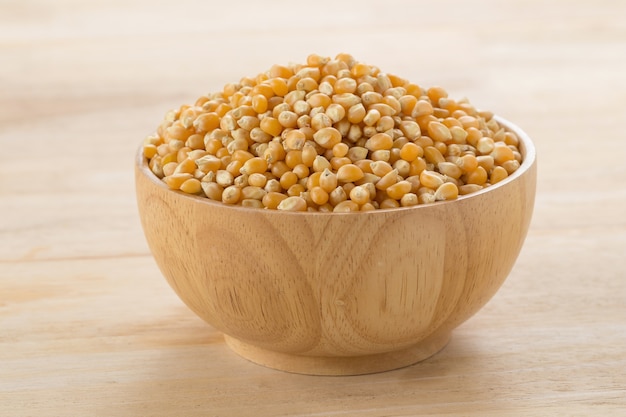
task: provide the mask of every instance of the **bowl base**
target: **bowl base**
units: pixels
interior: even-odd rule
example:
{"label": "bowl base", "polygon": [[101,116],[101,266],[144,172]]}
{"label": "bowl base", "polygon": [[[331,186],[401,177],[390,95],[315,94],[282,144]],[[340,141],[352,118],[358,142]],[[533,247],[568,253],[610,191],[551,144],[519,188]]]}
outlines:
{"label": "bowl base", "polygon": [[388,371],[408,366],[429,358],[443,349],[450,339],[450,333],[433,335],[417,344],[401,350],[370,355],[338,357],[306,356],[272,351],[254,346],[224,334],[226,343],[235,353],[252,362],[271,368],[287,372],[312,375],[360,375]]}

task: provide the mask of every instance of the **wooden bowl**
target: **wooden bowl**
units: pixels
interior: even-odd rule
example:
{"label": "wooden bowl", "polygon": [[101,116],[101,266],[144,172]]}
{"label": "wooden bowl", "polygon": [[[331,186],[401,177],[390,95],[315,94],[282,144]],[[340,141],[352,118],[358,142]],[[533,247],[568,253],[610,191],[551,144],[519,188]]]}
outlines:
{"label": "wooden bowl", "polygon": [[345,375],[378,372],[406,366],[430,357],[446,345],[453,329],[477,312],[496,292],[512,269],[527,233],[533,209],[536,183],[536,157],[534,147],[527,135],[511,123],[497,119],[518,135],[524,160],[520,168],[506,180],[479,192],[451,201],[411,207],[352,213],[313,213],[255,209],[231,206],[171,190],[152,174],[140,149],[136,162],[136,183],[139,212],[147,241],[157,263],[170,285],[192,311],[224,334],[227,345],[244,358],[269,367],[292,372],[325,375]]}

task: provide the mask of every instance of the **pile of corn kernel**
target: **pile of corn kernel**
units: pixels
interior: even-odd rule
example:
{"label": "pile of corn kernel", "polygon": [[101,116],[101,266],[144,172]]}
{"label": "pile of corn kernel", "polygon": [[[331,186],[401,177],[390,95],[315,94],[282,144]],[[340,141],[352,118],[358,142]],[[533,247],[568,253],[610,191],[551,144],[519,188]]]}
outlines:
{"label": "pile of corn kernel", "polygon": [[341,53],[333,59],[311,54],[305,64],[274,65],[267,72],[226,85],[222,91],[200,97],[193,105],[184,105],[167,113],[156,133],[144,139],[143,151],[152,172],[172,189],[209,198],[230,205],[296,211],[343,212],[395,208],[455,199],[501,181],[518,169],[522,161],[516,135],[500,126],[491,113],[476,110],[466,99],[455,101],[440,87],[425,88],[394,75],[382,72],[378,67],[356,61],[351,55]]}

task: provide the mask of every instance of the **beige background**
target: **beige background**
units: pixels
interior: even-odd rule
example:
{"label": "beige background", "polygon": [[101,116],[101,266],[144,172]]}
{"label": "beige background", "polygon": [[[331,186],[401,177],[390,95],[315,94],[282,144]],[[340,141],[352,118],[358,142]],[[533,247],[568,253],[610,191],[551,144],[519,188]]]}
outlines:
{"label": "beige background", "polygon": [[[626,176],[624,127],[626,110],[626,3],[622,1],[342,1],[171,1],[0,1],[0,416],[140,416],[412,416],[416,415],[493,416],[519,415],[548,416],[626,415]],[[275,63],[304,60],[311,51],[330,56],[342,51],[420,84],[445,86],[453,98],[468,96],[477,107],[489,109],[519,124],[534,138],[539,157],[539,179],[535,213],[526,244],[511,275],[494,299],[477,315],[458,328],[446,350],[423,363],[400,370],[368,376],[333,378],[286,374],[249,363],[228,351],[220,335],[193,315],[174,295],[156,268],[145,243],[135,207],[132,165],[135,149],[168,110],[247,75],[255,75]]]}

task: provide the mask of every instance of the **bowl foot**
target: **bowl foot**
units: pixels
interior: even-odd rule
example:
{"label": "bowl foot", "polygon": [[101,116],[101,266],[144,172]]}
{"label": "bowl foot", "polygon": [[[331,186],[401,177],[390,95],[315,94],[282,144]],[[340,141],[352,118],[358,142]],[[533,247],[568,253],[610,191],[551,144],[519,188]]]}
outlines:
{"label": "bowl foot", "polygon": [[402,350],[362,356],[338,357],[307,356],[271,351],[251,345],[224,334],[227,345],[235,352],[244,358],[255,363],[271,368],[288,372],[313,375],[358,375],[388,371],[408,366],[426,359],[442,350],[450,339],[450,333],[433,335],[419,343]]}

